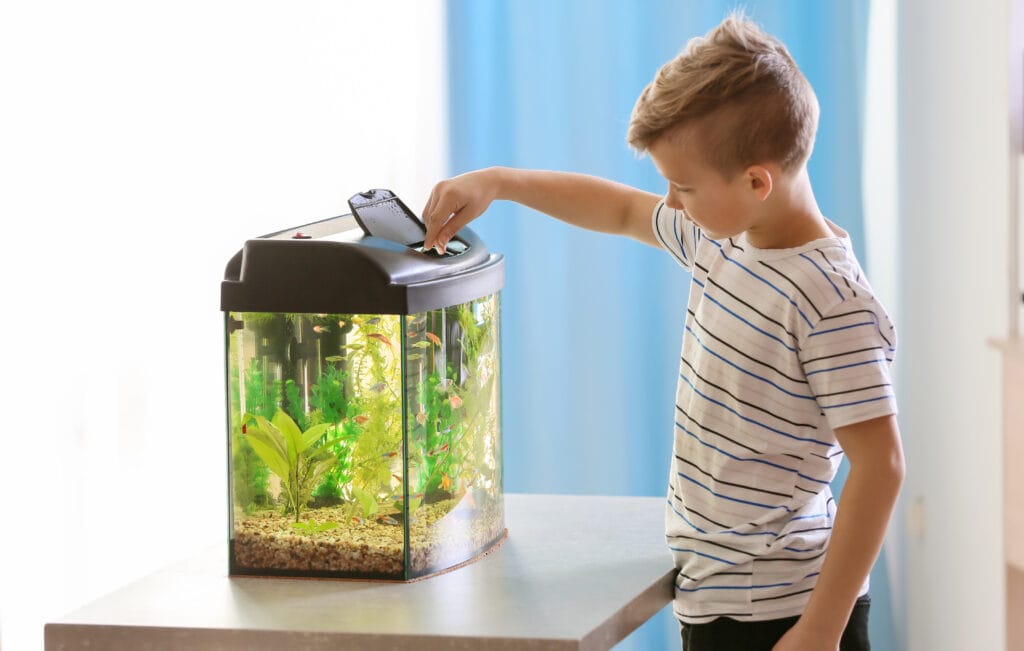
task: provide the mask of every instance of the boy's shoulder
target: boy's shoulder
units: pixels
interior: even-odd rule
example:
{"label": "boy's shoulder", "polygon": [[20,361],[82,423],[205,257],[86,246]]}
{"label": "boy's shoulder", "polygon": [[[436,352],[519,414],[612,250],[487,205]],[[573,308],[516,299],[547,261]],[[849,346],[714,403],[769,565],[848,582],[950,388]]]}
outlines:
{"label": "boy's shoulder", "polygon": [[[705,268],[714,281],[727,289],[737,285],[737,297],[741,290],[755,307],[766,314],[792,314],[787,320],[794,325],[794,333],[799,337],[826,327],[825,322],[852,314],[872,312],[876,319],[889,322],[889,318],[859,263],[848,237],[825,237],[790,249],[758,249],[750,245],[743,235],[725,240],[702,238],[697,242],[695,265],[697,269]],[[718,257],[719,263],[711,264]]]}

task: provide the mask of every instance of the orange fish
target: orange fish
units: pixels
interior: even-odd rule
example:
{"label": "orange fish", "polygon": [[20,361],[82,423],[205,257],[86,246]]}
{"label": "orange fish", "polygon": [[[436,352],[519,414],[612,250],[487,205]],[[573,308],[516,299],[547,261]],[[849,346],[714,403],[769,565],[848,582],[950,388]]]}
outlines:
{"label": "orange fish", "polygon": [[365,425],[369,421],[370,417],[364,414],[356,415],[352,420],[356,423],[360,425]]}
{"label": "orange fish", "polygon": [[435,344],[440,345],[441,341],[439,337],[437,337],[434,333],[428,332],[427,331],[426,336],[429,340]]}
{"label": "orange fish", "polygon": [[396,474],[392,473],[392,475],[391,476],[401,483],[402,479]]}
{"label": "orange fish", "polygon": [[446,491],[450,490],[451,484],[451,478],[446,474],[442,472],[441,485],[442,489]]}
{"label": "orange fish", "polygon": [[341,320],[339,320],[338,323],[339,328],[343,328],[345,326],[346,322],[347,321]]}
{"label": "orange fish", "polygon": [[322,334],[328,332],[330,332],[330,328],[323,326],[317,325],[312,328],[314,332],[318,334]]}
{"label": "orange fish", "polygon": [[410,338],[414,338],[419,335],[416,331],[410,330],[408,331],[407,332],[407,336]]}
{"label": "orange fish", "polygon": [[393,451],[391,452],[382,454],[380,458],[392,458],[398,455],[397,451]]}
{"label": "orange fish", "polygon": [[425,455],[429,457],[433,457],[439,454],[446,452],[449,448],[449,444],[446,442],[435,450],[429,451]]}
{"label": "orange fish", "polygon": [[356,515],[352,517],[352,521],[356,524],[361,525],[365,524],[365,523],[364,519],[360,516]]}
{"label": "orange fish", "polygon": [[372,333],[367,336],[376,339],[384,343],[389,346],[393,345],[392,344],[389,338],[382,334],[376,333]]}
{"label": "orange fish", "polygon": [[460,408],[463,402],[461,398],[456,395],[452,395],[449,399],[450,404],[452,409],[456,409]]}
{"label": "orange fish", "polygon": [[[426,493],[421,492],[414,494],[410,494],[409,496],[412,501],[418,500],[422,500],[425,494]],[[404,497],[399,495],[395,502],[397,507],[401,509],[404,502]]]}

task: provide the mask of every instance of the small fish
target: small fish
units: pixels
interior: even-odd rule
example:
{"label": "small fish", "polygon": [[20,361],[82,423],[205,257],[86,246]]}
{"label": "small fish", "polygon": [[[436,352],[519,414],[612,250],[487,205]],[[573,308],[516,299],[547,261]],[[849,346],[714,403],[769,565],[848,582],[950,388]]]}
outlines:
{"label": "small fish", "polygon": [[400,525],[399,521],[389,515],[383,514],[378,516],[377,516],[376,520],[382,524],[389,525]]}
{"label": "small fish", "polygon": [[390,475],[400,483],[402,482],[402,479],[396,474],[392,473],[392,475]]}
{"label": "small fish", "polygon": [[374,317],[369,319],[364,322],[367,325],[375,325],[379,323],[381,319],[379,318],[381,317]]}
{"label": "small fish", "polygon": [[330,332],[330,327],[317,325],[312,328],[315,333],[320,334]]}
{"label": "small fish", "polygon": [[410,338],[414,338],[418,336],[417,332],[412,330],[408,330],[410,331],[407,331],[407,336]]}
{"label": "small fish", "polygon": [[407,359],[411,361],[423,360],[423,355],[420,353],[415,353],[407,356]]}
{"label": "small fish", "polygon": [[437,345],[441,345],[441,340],[434,333],[428,332],[427,331],[426,336],[431,342],[432,342]]}
{"label": "small fish", "polygon": [[[415,416],[416,422],[420,425],[424,425],[427,417],[424,411],[421,409]],[[245,429],[243,424],[243,434]]]}
{"label": "small fish", "polygon": [[370,417],[364,414],[360,414],[352,418],[354,422],[360,425],[365,425],[369,421]]}
{"label": "small fish", "polygon": [[376,333],[372,333],[368,335],[368,336],[382,342],[389,346],[393,345],[392,344],[389,338],[382,334]]}
{"label": "small fish", "polygon": [[316,317],[321,318],[325,318],[328,316],[325,314],[315,314]]}
{"label": "small fish", "polygon": [[339,328],[343,328],[346,324],[346,321],[344,320],[339,320],[338,322],[338,326]]}
{"label": "small fish", "polygon": [[446,474],[442,472],[441,483],[441,488],[445,491],[450,490],[451,486],[451,478]]}
{"label": "small fish", "polygon": [[387,388],[387,384],[382,381],[377,383],[370,387],[370,390],[376,393],[380,393]]}
{"label": "small fish", "polygon": [[398,452],[396,451],[390,451],[392,452],[384,453],[380,457],[385,459],[389,458],[393,458],[397,456]]}
{"label": "small fish", "polygon": [[241,430],[243,435],[246,434],[247,434],[247,424],[243,423],[242,426]]}
{"label": "small fish", "polygon": [[426,348],[431,346],[430,342],[422,341],[413,344],[413,347],[418,348]]}
{"label": "small fish", "polygon": [[457,409],[461,407],[463,402],[461,398],[457,395],[453,395],[449,397],[449,402],[452,409]]}
{"label": "small fish", "polygon": [[365,523],[364,519],[361,516],[355,515],[352,518],[353,523],[360,525],[364,525]]}
{"label": "small fish", "polygon": [[436,456],[445,452],[449,449],[449,445],[447,442],[442,445],[434,450],[426,452],[426,457],[432,457]]}

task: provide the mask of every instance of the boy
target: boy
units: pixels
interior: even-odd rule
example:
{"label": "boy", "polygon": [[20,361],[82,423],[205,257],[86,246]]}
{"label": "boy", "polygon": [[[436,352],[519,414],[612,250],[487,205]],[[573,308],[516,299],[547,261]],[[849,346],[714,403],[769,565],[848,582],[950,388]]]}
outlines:
{"label": "boy", "polygon": [[[895,348],[895,330],[860,270],[847,234],[820,214],[806,170],[817,126],[818,106],[813,91],[783,45],[740,16],[732,16],[663,67],[637,100],[627,137],[632,147],[647,153],[669,186],[664,197],[601,179],[576,174],[491,168],[458,176],[436,185],[422,214],[427,227],[425,246],[443,249],[451,237],[496,199],[512,200],[583,228],[629,236],[667,251],[693,275],[683,339],[666,518],[667,541],[679,570],[674,603],[686,651],[713,649],[867,649],[867,577],[880,549],[905,471],[889,369]],[[844,452],[851,466],[838,509],[829,486]]]}

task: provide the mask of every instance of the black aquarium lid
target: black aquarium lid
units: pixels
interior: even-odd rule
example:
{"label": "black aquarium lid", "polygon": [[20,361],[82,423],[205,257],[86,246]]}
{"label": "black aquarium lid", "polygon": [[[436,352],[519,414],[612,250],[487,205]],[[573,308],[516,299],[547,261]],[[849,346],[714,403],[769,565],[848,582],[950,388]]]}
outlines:
{"label": "black aquarium lid", "polygon": [[504,258],[487,250],[483,242],[467,227],[448,243],[446,255],[421,249],[426,227],[391,191],[378,189],[360,193],[349,199],[351,213],[250,239],[228,263],[221,289],[221,309],[225,311],[258,312],[392,314],[410,314],[454,305],[498,292],[504,285]]}

